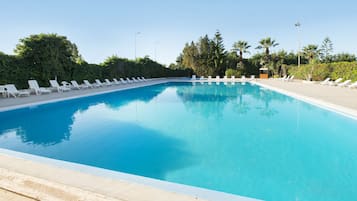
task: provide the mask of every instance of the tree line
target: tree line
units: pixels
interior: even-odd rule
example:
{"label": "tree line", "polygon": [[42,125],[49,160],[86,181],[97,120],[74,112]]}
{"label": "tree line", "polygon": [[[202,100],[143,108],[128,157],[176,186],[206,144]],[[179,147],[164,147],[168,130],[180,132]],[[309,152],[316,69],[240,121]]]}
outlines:
{"label": "tree line", "polygon": [[[234,43],[230,49],[225,49],[223,42],[223,38],[220,32],[217,30],[212,39],[206,35],[199,38],[197,42],[192,41],[185,44],[181,54],[177,58],[176,64],[171,64],[169,68],[176,69],[182,69],[189,68],[193,70],[195,74],[204,76],[227,75],[234,75],[238,76],[245,75],[259,75],[259,68],[263,67],[269,69],[270,74],[274,76],[280,76],[288,74],[288,70],[298,65],[298,54],[281,50],[272,53],[271,50],[280,44],[269,37],[261,39],[256,49],[262,51],[252,55],[248,59],[249,50],[253,48],[247,41],[241,40]],[[344,62],[356,62],[356,55],[345,53],[333,54],[333,43],[327,36],[320,46],[315,44],[309,44],[305,46],[299,54],[301,59],[300,64],[305,65],[312,64]]]}
{"label": "tree line", "polygon": [[14,51],[16,55],[8,55],[0,52],[0,84],[6,84],[11,83],[20,88],[28,88],[27,80],[31,79],[35,79],[43,86],[48,86],[48,80],[57,78],[58,81],[67,80],[76,80],[80,82],[85,79],[92,81],[96,79],[142,76],[151,78],[156,77],[168,77],[191,76],[191,69],[170,69],[150,59],[149,57],[139,58],[135,60],[131,60],[124,58],[120,58],[116,56],[110,56],[105,61],[100,64],[91,64],[85,61],[80,54],[76,45],[63,36],[55,34],[37,34],[21,39]]}

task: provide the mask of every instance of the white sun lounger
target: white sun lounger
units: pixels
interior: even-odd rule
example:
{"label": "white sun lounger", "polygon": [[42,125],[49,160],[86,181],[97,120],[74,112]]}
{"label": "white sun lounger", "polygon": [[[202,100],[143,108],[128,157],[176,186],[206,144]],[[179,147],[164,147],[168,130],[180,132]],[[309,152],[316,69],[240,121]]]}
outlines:
{"label": "white sun lounger", "polygon": [[108,86],[114,85],[113,84],[109,79],[105,79],[105,83],[104,84]]}
{"label": "white sun lounger", "polygon": [[7,95],[5,88],[5,86],[4,85],[0,85],[0,94],[4,97],[8,96]]}
{"label": "white sun lounger", "polygon": [[87,80],[83,80],[84,85],[89,87],[90,88],[94,88],[94,86]]}
{"label": "white sun lounger", "polygon": [[148,81],[143,77],[140,78],[144,81]]}
{"label": "white sun lounger", "polygon": [[72,90],[69,88],[64,86],[60,86],[57,81],[58,80],[49,80],[51,87],[55,88],[58,92],[63,92]]}
{"label": "white sun lounger", "polygon": [[208,80],[211,80],[212,78],[212,76],[208,76]]}
{"label": "white sun lounger", "polygon": [[196,80],[196,75],[192,75],[192,79],[191,77],[192,80]]}
{"label": "white sun lounger", "polygon": [[127,84],[128,82],[123,79],[124,78],[120,78],[120,80],[123,84]]}
{"label": "white sun lounger", "polygon": [[85,85],[79,85],[76,80],[72,80],[71,82],[72,86],[74,89],[79,89],[77,90],[81,89],[85,89],[90,87],[84,84]]}
{"label": "white sun lounger", "polygon": [[339,84],[343,79],[344,78],[339,78],[334,81],[330,81],[329,84],[331,86],[335,86]]}
{"label": "white sun lounger", "polygon": [[287,75],[282,76],[284,77],[279,78],[279,80],[285,81],[285,80],[287,77]]}
{"label": "white sun lounger", "polygon": [[6,88],[6,93],[9,98],[10,96],[11,95],[16,98],[18,96],[29,96],[30,94],[30,92],[28,91],[21,91],[17,90],[17,89],[14,84],[6,84],[8,85],[4,85],[5,90]]}
{"label": "white sun lounger", "polygon": [[117,85],[120,85],[122,83],[120,82],[115,78],[113,78],[113,83]]}
{"label": "white sun lounger", "polygon": [[220,80],[220,76],[217,75],[216,78],[216,80]]}
{"label": "white sun lounger", "polygon": [[337,85],[337,86],[341,87],[345,87],[349,85],[347,84],[350,84],[351,80],[347,80]]}
{"label": "white sun lounger", "polygon": [[143,80],[139,77],[135,78],[140,82],[141,82],[145,81]]}
{"label": "white sun lounger", "polygon": [[128,79],[130,78],[126,77],[126,81],[129,83],[133,83],[135,81]]}
{"label": "white sun lounger", "polygon": [[44,93],[51,93],[51,90],[47,89],[43,87],[39,87],[38,82],[35,80],[28,80],[29,88],[35,91],[35,94],[38,95]]}
{"label": "white sun lounger", "polygon": [[72,84],[66,81],[62,81],[61,83],[63,87],[64,86],[69,88],[73,88]]}
{"label": "white sun lounger", "polygon": [[294,75],[290,76],[290,78],[285,81],[291,82],[289,81],[293,81],[294,77]]}
{"label": "white sun lounger", "polygon": [[133,82],[140,82],[134,77],[132,77]]}
{"label": "white sun lounger", "polygon": [[99,79],[95,79],[95,81],[97,85],[97,86],[102,87],[106,85],[107,87],[108,85],[107,84],[103,84]]}
{"label": "white sun lounger", "polygon": [[284,81],[288,81],[289,80],[291,76],[289,75],[282,80]]}
{"label": "white sun lounger", "polygon": [[330,80],[330,77],[329,77],[324,80],[325,81],[320,82],[320,85],[328,85]]}
{"label": "white sun lounger", "polygon": [[348,87],[352,89],[353,88],[357,88],[357,81],[355,81],[355,82],[349,85]]}
{"label": "white sun lounger", "polygon": [[84,85],[88,86],[89,88],[100,87],[99,85],[95,83],[91,84],[88,80],[83,80]]}
{"label": "white sun lounger", "polygon": [[233,76],[235,75],[231,76],[231,78],[230,78],[233,83],[235,80],[235,76]]}

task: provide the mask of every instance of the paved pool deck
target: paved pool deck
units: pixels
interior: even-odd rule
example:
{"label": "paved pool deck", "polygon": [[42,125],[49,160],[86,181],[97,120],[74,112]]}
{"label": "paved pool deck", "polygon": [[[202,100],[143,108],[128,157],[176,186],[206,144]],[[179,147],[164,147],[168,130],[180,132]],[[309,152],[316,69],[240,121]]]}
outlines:
{"label": "paved pool deck", "polygon": [[[166,187],[165,181],[158,185],[150,185],[151,181],[138,179],[121,179],[98,175],[85,171],[86,167],[78,166],[72,169],[62,165],[55,165],[63,162],[49,163],[50,159],[32,160],[38,156],[27,157],[25,153],[14,154],[10,151],[0,151],[0,200],[103,200],[140,201],[147,201],[151,200],[160,201],[168,200],[172,201],[229,200],[255,200],[242,197],[232,197],[229,195],[222,194],[196,189],[201,192],[196,195],[195,189],[190,189],[191,193],[185,193],[185,190],[178,190],[179,186],[168,184],[171,188]],[[274,79],[269,79],[263,80],[257,79],[251,82],[321,106],[341,112],[341,113],[357,117],[357,89],[344,88],[333,86],[324,86],[314,83],[304,83],[298,79],[291,82],[286,82]],[[170,81],[188,81],[183,79],[153,79],[149,81],[130,84],[82,90],[73,90],[69,92],[59,93],[54,93],[36,96],[12,98],[0,98],[0,111],[5,111],[11,109],[27,106],[34,104],[39,104],[109,92],[163,83]]]}

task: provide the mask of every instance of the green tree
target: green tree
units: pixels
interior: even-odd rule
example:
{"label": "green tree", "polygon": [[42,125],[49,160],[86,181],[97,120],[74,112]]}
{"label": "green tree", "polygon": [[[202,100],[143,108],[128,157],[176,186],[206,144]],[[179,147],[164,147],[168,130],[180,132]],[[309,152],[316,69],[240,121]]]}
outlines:
{"label": "green tree", "polygon": [[340,53],[332,56],[332,61],[335,62],[351,62],[356,61],[356,56],[354,54],[344,53]]}
{"label": "green tree", "polygon": [[286,62],[288,58],[288,53],[286,51],[282,50],[281,50],[274,54],[272,54],[273,65],[274,67],[274,74],[277,74],[277,72],[280,76],[286,74]]}
{"label": "green tree", "polygon": [[259,45],[255,48],[258,49],[264,49],[265,54],[260,63],[262,65],[268,68],[273,72],[274,72],[274,65],[271,61],[270,48],[275,47],[278,45],[280,45],[274,40],[273,40],[269,37],[262,39],[259,41]]}
{"label": "green tree", "polygon": [[326,37],[323,41],[321,47],[321,58],[322,62],[326,63],[330,63],[332,60],[333,44],[331,40],[330,41],[329,37]]}
{"label": "green tree", "polygon": [[196,74],[201,75],[223,75],[227,66],[229,65],[227,58],[227,53],[224,48],[222,35],[217,31],[213,39],[210,39],[206,34],[204,37],[200,37],[197,43],[191,42],[189,45],[187,42],[180,56],[177,59],[178,64],[185,67],[193,69]]}
{"label": "green tree", "polygon": [[[238,58],[237,53],[236,51],[232,51],[228,53],[227,54],[226,60],[227,68],[232,69],[237,69],[237,67],[239,64],[238,65],[239,61],[239,56]],[[244,69],[240,69],[238,70],[242,70]]]}
{"label": "green tree", "polygon": [[31,78],[37,79],[40,83],[44,85],[48,85],[48,80],[53,79],[56,77],[60,80],[68,80],[73,77],[74,68],[77,62],[81,60],[76,45],[72,43],[64,36],[60,36],[56,34],[39,34],[37,35],[32,35],[26,38],[20,39],[20,43],[16,46],[15,53],[23,59],[25,63],[27,63],[31,69],[30,79]]}
{"label": "green tree", "polygon": [[208,36],[209,35],[205,35],[205,36],[200,38],[197,44],[198,51],[197,68],[200,75],[206,75],[204,76],[210,75],[213,73],[213,69],[212,67],[214,66],[212,58],[213,52],[213,48],[211,42],[211,41]]}
{"label": "green tree", "polygon": [[184,49],[183,48],[182,59],[182,65],[186,67],[191,68],[195,71],[197,70],[196,68],[197,60],[199,55],[198,50],[194,42],[192,41],[190,44],[186,43]]}
{"label": "green tree", "polygon": [[[304,47],[303,49],[303,53],[304,57],[308,59],[309,63],[309,64],[313,64],[317,63],[320,55],[320,50],[317,45],[314,45],[310,44],[310,45]],[[314,65],[311,65],[311,67],[310,71],[307,75],[307,80],[312,80],[313,72],[314,74]]]}
{"label": "green tree", "polygon": [[265,55],[269,55],[270,53],[270,49],[268,48],[275,47],[278,45],[280,45],[274,40],[273,40],[269,37],[262,39],[259,41],[259,46],[256,47],[256,49],[264,49],[265,51]]}
{"label": "green tree", "polygon": [[212,60],[214,65],[213,68],[213,73],[215,73],[221,76],[225,74],[226,67],[225,64],[227,53],[225,50],[223,42],[223,39],[220,32],[217,30],[213,39],[211,42],[212,46],[212,53],[213,51]]}
{"label": "green tree", "polygon": [[309,64],[311,64],[317,62],[319,58],[321,50],[320,52],[320,50],[317,45],[310,44],[310,45],[305,46],[303,49],[303,55],[307,60],[308,58]]}
{"label": "green tree", "polygon": [[233,50],[237,52],[239,51],[239,63],[241,68],[244,68],[243,59],[243,53],[251,53],[247,50],[251,47],[250,44],[249,46],[247,41],[238,41],[233,44]]}

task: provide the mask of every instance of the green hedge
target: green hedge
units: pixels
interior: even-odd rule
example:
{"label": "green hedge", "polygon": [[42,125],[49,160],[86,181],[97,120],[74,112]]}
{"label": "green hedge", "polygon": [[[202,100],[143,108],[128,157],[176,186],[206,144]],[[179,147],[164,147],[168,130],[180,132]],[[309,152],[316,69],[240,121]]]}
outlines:
{"label": "green hedge", "polygon": [[241,77],[242,74],[241,71],[233,69],[228,69],[225,71],[225,75],[228,77],[235,76],[237,78]]}
{"label": "green hedge", "polygon": [[311,74],[312,76],[312,80],[319,81],[323,80],[328,77],[329,77],[334,80],[341,77],[345,80],[350,79],[353,81],[357,81],[357,62],[334,62],[336,63],[331,63],[325,64],[327,63],[317,64],[309,64],[301,65],[300,67],[294,66],[288,66],[288,74],[293,75],[296,77],[294,78],[303,79],[308,79]]}
{"label": "green hedge", "polygon": [[135,61],[126,59],[119,58],[115,56],[109,57],[102,65],[94,64],[89,64],[83,60],[79,53],[76,45],[70,41],[64,36],[60,36],[56,34],[37,34],[21,39],[15,50],[16,55],[6,55],[0,51],[0,85],[5,84],[14,84],[19,88],[28,88],[27,80],[32,79],[36,79],[41,86],[49,86],[49,80],[57,78],[60,81],[67,80],[65,81],[76,80],[80,82],[85,79],[92,81],[95,79],[109,79],[123,77],[133,77],[142,76],[150,78],[159,77],[174,77],[191,76],[192,70],[170,69],[150,59],[149,57],[141,58]]}
{"label": "green hedge", "polygon": [[341,77],[345,79],[349,79],[353,81],[357,81],[357,62],[341,62],[337,63],[333,63],[332,66],[333,69],[331,75],[329,76],[333,79],[337,79]]}
{"label": "green hedge", "polygon": [[117,59],[112,63],[105,63],[100,65],[84,63],[80,64],[72,64],[71,68],[71,72],[66,71],[60,72],[52,72],[50,67],[46,72],[48,72],[45,77],[42,73],[45,69],[38,70],[19,57],[0,54],[0,85],[7,84],[15,84],[20,89],[28,88],[27,80],[32,79],[36,79],[41,86],[49,86],[49,80],[56,78],[52,75],[57,75],[57,79],[60,81],[65,80],[69,81],[74,80],[81,82],[85,79],[92,81],[96,79],[100,79],[102,80],[106,78],[110,79],[114,78],[143,76],[148,78],[167,77],[189,77],[192,73],[192,71],[188,69],[182,70],[175,70],[164,67],[164,66],[153,61],[148,58],[140,59],[137,61],[132,61],[125,59]]}

